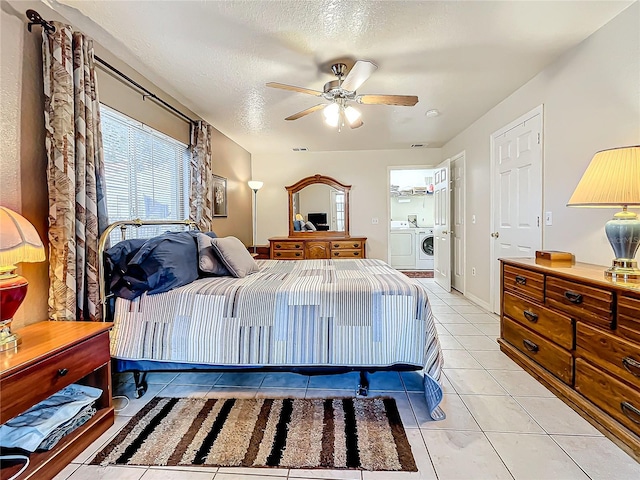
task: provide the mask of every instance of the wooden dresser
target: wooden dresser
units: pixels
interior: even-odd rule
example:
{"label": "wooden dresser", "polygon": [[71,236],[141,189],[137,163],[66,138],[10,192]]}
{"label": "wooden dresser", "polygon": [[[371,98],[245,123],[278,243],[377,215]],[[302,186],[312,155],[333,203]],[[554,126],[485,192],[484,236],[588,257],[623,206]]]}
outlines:
{"label": "wooden dresser", "polygon": [[275,237],[269,239],[270,245],[270,259],[277,259],[299,260],[308,259],[351,258],[366,258],[365,251],[366,237],[353,237],[335,236],[327,237],[315,236],[307,238],[298,236],[296,237]]}
{"label": "wooden dresser", "polygon": [[640,284],[615,283],[604,278],[605,267],[579,263],[569,266],[554,266],[550,263],[537,263],[532,259],[502,259],[501,337],[498,342],[504,352],[617,444],[640,461]]}
{"label": "wooden dresser", "polygon": [[[30,454],[30,463],[19,479],[51,479],[114,423],[114,410],[112,404],[109,333],[112,324],[100,322],[46,321],[30,325],[17,331],[23,341],[17,349],[0,353],[0,423],[4,423],[72,383],[78,383],[99,388],[104,392],[96,402],[96,414],[85,424],[61,439],[51,451]],[[9,478],[20,469],[14,466],[0,469],[0,478]]]}

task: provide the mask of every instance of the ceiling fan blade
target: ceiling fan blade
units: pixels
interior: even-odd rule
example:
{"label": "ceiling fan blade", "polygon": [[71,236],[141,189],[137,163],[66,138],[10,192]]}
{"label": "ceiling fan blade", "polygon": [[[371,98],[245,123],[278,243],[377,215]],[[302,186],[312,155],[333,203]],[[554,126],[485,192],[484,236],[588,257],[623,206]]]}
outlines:
{"label": "ceiling fan blade", "polygon": [[414,106],[418,101],[418,96],[398,95],[378,95],[367,94],[357,96],[357,102],[362,104],[379,105]]}
{"label": "ceiling fan blade", "polygon": [[284,119],[287,120],[295,120],[319,110],[323,109],[326,105],[327,104],[318,104],[318,105],[311,107],[307,109],[294,114]]}
{"label": "ceiling fan blade", "polygon": [[360,127],[364,125],[363,121],[359,118],[357,120],[352,123],[349,124],[349,125],[351,129],[355,129]]}
{"label": "ceiling fan blade", "polygon": [[266,84],[267,87],[275,88],[307,94],[315,96],[321,96],[323,92],[318,91],[301,87],[294,86],[272,82],[271,82]]}
{"label": "ceiling fan blade", "polygon": [[347,76],[345,78],[341,85],[342,88],[350,92],[356,91],[370,76],[378,67],[373,62],[358,60],[351,69]]}

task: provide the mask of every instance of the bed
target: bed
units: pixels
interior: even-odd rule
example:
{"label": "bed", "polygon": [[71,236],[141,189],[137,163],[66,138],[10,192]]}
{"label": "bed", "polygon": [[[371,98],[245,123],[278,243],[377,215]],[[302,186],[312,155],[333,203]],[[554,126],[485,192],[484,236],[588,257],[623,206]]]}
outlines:
{"label": "bed", "polygon": [[[112,312],[111,352],[115,372],[133,372],[138,394],[142,395],[146,389],[145,374],[151,371],[184,370],[217,370],[236,369],[270,371],[286,370],[306,374],[360,371],[359,394],[366,395],[368,386],[367,372],[386,370],[420,370],[423,374],[426,401],[433,419],[443,418],[438,405],[443,397],[439,381],[443,363],[441,351],[426,291],[418,281],[408,278],[382,261],[373,259],[291,260],[257,260],[258,271],[243,278],[228,276],[204,277],[165,292],[151,295],[147,292],[133,299],[115,298]],[[101,285],[101,293],[107,298],[105,285]]]}

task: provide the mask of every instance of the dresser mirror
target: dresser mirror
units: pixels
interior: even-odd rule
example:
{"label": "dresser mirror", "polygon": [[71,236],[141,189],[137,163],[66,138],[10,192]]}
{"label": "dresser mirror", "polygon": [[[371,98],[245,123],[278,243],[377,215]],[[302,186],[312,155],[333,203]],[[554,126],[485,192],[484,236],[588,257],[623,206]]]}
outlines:
{"label": "dresser mirror", "polygon": [[350,185],[345,185],[330,177],[317,174],[307,177],[292,185],[287,187],[289,203],[289,236],[295,237],[334,236],[349,237],[349,197]]}

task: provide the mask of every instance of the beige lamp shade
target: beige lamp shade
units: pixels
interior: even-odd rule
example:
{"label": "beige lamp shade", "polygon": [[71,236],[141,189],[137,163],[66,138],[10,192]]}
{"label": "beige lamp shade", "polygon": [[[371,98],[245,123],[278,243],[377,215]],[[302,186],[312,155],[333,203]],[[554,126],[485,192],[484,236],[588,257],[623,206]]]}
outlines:
{"label": "beige lamp shade", "polygon": [[600,151],[595,154],[576,188],[567,205],[581,207],[596,207],[607,208],[625,206],[640,208],[640,146],[630,146]]}
{"label": "beige lamp shade", "polygon": [[13,265],[23,262],[40,262],[46,259],[43,244],[36,230],[30,222],[17,213],[5,207],[0,207],[0,267]]}

